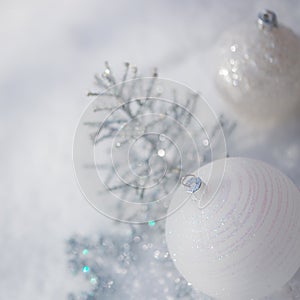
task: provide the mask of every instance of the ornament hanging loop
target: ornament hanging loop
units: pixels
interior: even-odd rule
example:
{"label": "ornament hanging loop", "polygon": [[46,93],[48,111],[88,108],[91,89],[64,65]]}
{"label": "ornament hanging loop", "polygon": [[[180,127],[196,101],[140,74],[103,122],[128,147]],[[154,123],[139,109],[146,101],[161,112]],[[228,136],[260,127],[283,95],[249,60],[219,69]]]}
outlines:
{"label": "ornament hanging loop", "polygon": [[263,30],[266,29],[270,30],[278,27],[277,17],[276,14],[272,11],[266,9],[258,14],[258,21],[257,19],[259,29]]}
{"label": "ornament hanging loop", "polygon": [[203,183],[200,177],[196,177],[196,176],[192,174],[188,174],[184,176],[183,176],[181,180],[181,184],[189,188],[187,191],[189,193],[194,193],[199,190]]}
{"label": "ornament hanging loop", "polygon": [[[197,202],[199,204],[197,205],[199,209],[203,209],[210,204],[211,200],[204,204],[203,205],[202,198],[203,194],[205,191],[206,185],[201,179],[201,178],[196,176],[192,174],[188,174],[184,176],[183,176],[181,180],[181,184],[186,187],[188,187],[187,192],[187,193],[191,194],[191,199]],[[202,190],[203,191],[199,194],[198,190]]]}

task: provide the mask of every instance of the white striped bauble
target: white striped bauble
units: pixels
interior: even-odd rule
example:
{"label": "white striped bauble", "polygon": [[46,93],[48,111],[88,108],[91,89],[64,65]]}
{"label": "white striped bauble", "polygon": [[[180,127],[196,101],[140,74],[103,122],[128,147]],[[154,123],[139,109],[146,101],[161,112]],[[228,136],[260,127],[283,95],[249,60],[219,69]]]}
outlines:
{"label": "white striped bauble", "polygon": [[[227,158],[229,159],[215,161],[199,169],[194,174],[202,179],[205,185],[193,194],[188,193],[186,187],[181,186],[174,195],[169,209],[171,213],[166,222],[166,237],[169,250],[177,268],[182,274],[195,288],[217,299],[243,300],[258,299],[279,289],[295,274],[300,265],[300,192],[290,179],[276,169],[262,162],[246,158]],[[216,180],[214,175],[219,173],[224,176],[222,180]]]}

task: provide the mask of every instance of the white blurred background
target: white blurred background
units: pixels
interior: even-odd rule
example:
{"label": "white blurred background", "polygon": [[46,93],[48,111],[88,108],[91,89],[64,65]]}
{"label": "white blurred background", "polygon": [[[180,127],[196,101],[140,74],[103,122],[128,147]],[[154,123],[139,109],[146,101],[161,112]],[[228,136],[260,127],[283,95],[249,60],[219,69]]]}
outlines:
{"label": "white blurred background", "polygon": [[[78,282],[68,272],[65,251],[65,242],[73,233],[92,234],[111,226],[112,222],[99,214],[85,201],[77,186],[72,163],[72,144],[74,132],[79,118],[87,103],[86,92],[93,87],[93,74],[103,70],[103,61],[108,60],[116,73],[122,74],[123,62],[128,61],[137,65],[143,74],[150,75],[154,67],[158,67],[160,76],[184,83],[193,89],[201,91],[216,110],[222,109],[220,97],[215,90],[213,80],[213,67],[214,59],[212,49],[220,34],[226,29],[247,19],[254,20],[261,9],[268,8],[276,12],[280,21],[300,35],[300,2],[295,0],[285,1],[222,1],[200,0],[134,1],[72,0],[16,1],[0,0],[0,121],[0,192],[1,198],[0,221],[0,299],[65,299],[68,292],[78,289]],[[265,160],[277,166],[287,173],[300,186],[299,126],[291,124],[259,140],[248,139],[239,146],[229,147],[234,155],[247,155]]]}

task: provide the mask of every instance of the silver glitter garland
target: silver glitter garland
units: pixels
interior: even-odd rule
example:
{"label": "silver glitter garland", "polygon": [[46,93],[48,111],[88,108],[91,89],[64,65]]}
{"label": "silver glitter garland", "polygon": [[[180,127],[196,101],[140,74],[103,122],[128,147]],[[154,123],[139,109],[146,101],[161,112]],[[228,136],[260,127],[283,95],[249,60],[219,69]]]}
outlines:
{"label": "silver glitter garland", "polygon": [[[70,294],[69,300],[123,299],[199,299],[192,287],[176,270],[167,250],[163,229],[160,224],[153,222],[146,225],[138,225],[130,226],[130,230],[125,234],[106,235],[100,234],[98,241],[93,241],[88,239],[75,236],[68,241],[68,245],[69,263],[72,273],[76,275],[81,273],[89,283],[89,290],[78,295]],[[204,296],[200,299],[210,299]]]}
{"label": "silver glitter garland", "polygon": [[[171,259],[166,246],[165,237],[164,221],[155,221],[150,219],[147,224],[125,224],[115,223],[121,230],[126,228],[126,233],[110,234],[100,232],[98,238],[74,236],[67,241],[67,252],[70,271],[76,276],[81,274],[88,282],[87,290],[79,294],[69,293],[69,300],[124,299],[201,299],[205,300],[210,299],[206,296],[197,294],[192,287],[177,271]],[[108,141],[118,148],[135,140],[137,136],[135,129],[143,133],[147,132],[147,127],[154,131],[158,123],[160,135],[158,139],[144,134],[142,142],[146,155],[140,157],[138,152],[134,153],[133,163],[139,163],[144,160],[148,163],[150,158],[154,155],[161,157],[170,152],[172,145],[168,140],[161,149],[155,144],[161,140],[166,141],[166,137],[171,137],[170,141],[177,141],[183,138],[171,122],[167,120],[163,123],[156,122],[133,123],[121,141],[115,140],[118,129],[122,124],[127,124],[141,114],[158,110],[153,101],[146,101],[150,95],[160,97],[164,92],[162,87],[156,85],[157,72],[156,69],[148,86],[141,86],[142,81],[135,81],[139,78],[136,68],[132,68],[132,84],[128,86],[123,84],[130,76],[130,65],[126,63],[122,83],[118,85],[111,69],[107,62],[103,74],[95,76],[98,89],[104,89],[99,92],[89,92],[87,95],[101,99],[94,108],[94,112],[116,112],[103,122],[84,122],[86,126],[90,127],[92,140],[95,145]],[[110,161],[98,166],[91,166],[86,162],[86,168],[100,168],[107,171],[105,182],[108,187],[107,192],[120,191],[122,198],[132,198],[132,185],[136,183],[135,196],[139,202],[146,198],[156,197],[158,193],[168,193],[169,187],[174,187],[183,169],[186,174],[195,168],[195,156],[189,148],[190,144],[181,142],[184,146],[182,150],[187,158],[182,166],[176,154],[171,155],[167,161],[168,171],[159,184],[153,189],[148,189],[143,185],[134,182],[112,185],[115,170]],[[212,160],[208,143],[216,143],[220,127],[226,136],[230,135],[235,126],[221,114],[218,124],[213,125],[209,130],[209,142],[202,133],[192,132],[196,136],[196,140],[204,142],[201,149],[201,163],[204,164]],[[168,109],[168,116],[179,121],[187,127],[192,123],[192,117],[189,111],[194,111],[197,101],[197,94],[185,95],[184,108],[176,104],[177,90],[172,90],[172,96],[175,101]],[[151,166],[158,174],[164,171],[162,164],[155,164]],[[133,103],[128,101],[141,93],[146,95],[146,99],[139,99]],[[118,216],[121,220],[124,208],[121,203],[116,209]],[[147,173],[147,166],[142,166],[141,173]],[[164,206],[157,206],[157,210],[166,210]],[[128,176],[126,170],[122,170],[122,176]],[[165,109],[160,101],[161,112]],[[114,111],[117,106],[119,110]]]}
{"label": "silver glitter garland", "polygon": [[[99,184],[94,184],[93,199],[88,199],[97,210],[115,219],[138,223],[165,217],[171,195],[180,183],[180,178],[186,174],[190,173],[212,159],[224,158],[226,151],[223,133],[228,134],[233,130],[234,125],[221,116],[217,119],[203,98],[197,93],[177,83],[159,78],[156,69],[151,77],[143,77],[137,74],[137,69],[125,63],[125,72],[119,84],[110,67],[106,62],[104,73],[96,76],[97,92],[88,92],[93,99],[80,122],[78,128],[80,138],[75,139],[75,149],[81,148],[88,141],[82,140],[82,136],[91,136],[91,146],[74,160],[79,183],[91,187],[83,182],[90,176],[98,177]],[[104,194],[122,200],[110,205],[118,207],[108,212],[105,206],[109,201],[98,201]],[[199,120],[194,114],[197,109],[204,112],[204,118]],[[86,153],[90,153],[88,159]]]}

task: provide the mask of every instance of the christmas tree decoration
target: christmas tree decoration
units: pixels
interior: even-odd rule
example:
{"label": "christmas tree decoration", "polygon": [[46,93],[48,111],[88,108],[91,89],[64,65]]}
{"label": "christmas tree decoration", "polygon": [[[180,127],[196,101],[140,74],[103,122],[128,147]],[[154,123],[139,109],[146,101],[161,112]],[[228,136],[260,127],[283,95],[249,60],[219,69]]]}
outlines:
{"label": "christmas tree decoration", "polygon": [[299,83],[300,73],[300,61],[299,57],[300,49],[300,39],[292,30],[281,24],[277,20],[276,13],[266,10],[258,15],[257,24],[242,24],[225,33],[218,44],[217,57],[216,85],[223,99],[236,114],[238,118],[254,125],[270,127],[287,118],[299,107],[300,101],[300,87]]}
{"label": "christmas tree decoration", "polygon": [[[181,184],[181,177],[208,163],[217,158],[223,158],[227,155],[225,141],[225,136],[229,136],[236,126],[222,115],[217,117],[202,97],[186,87],[170,81],[158,78],[156,70],[152,77],[143,77],[137,74],[137,69],[125,63],[125,72],[119,84],[107,62],[105,70],[100,76],[96,75],[97,91],[88,93],[93,99],[80,119],[74,142],[74,162],[76,174],[82,190],[90,203],[100,212],[115,220],[120,220],[129,224],[113,222],[116,232],[99,232],[97,238],[86,236],[73,236],[67,242],[67,252],[70,270],[76,276],[80,276],[87,280],[87,289],[81,293],[70,293],[68,300],[124,299],[178,299],[189,300],[194,299],[209,300],[208,296],[200,294],[193,289],[190,283],[183,278],[176,269],[168,251],[165,239],[165,220],[159,220],[167,216],[169,203],[175,191]],[[186,177],[185,184],[190,185],[194,182],[192,177]],[[202,184],[196,179],[194,190]]]}
{"label": "christmas tree decoration", "polygon": [[[217,299],[231,300],[250,299],[259,299],[278,290],[291,279],[300,266],[300,192],[289,178],[276,169],[262,162],[246,158],[228,158],[209,163],[192,174],[187,181],[186,177],[182,185],[177,189],[169,208],[173,213],[167,218],[166,227],[166,238],[169,251],[177,268],[187,281],[192,283],[193,287]],[[215,169],[214,174],[218,173],[222,174],[221,185],[212,173],[211,169]],[[197,185],[197,177],[204,183]],[[179,208],[174,213],[174,208]]]}
{"label": "christmas tree decoration", "polygon": [[[166,245],[164,233],[164,222],[159,222],[153,225],[143,224],[145,225],[119,224],[118,233],[103,233],[95,238],[74,236],[68,240],[67,245],[68,262],[71,271],[74,275],[81,276],[86,280],[87,290],[77,294],[70,292],[68,300],[93,300],[146,299],[180,299],[184,300],[199,299],[199,295],[193,289],[190,283],[183,278],[176,269],[171,259]],[[203,295],[200,300],[209,300],[210,298]]]}
{"label": "christmas tree decoration", "polygon": [[168,208],[172,195],[180,184],[180,178],[185,174],[214,159],[223,158],[227,155],[224,132],[228,133],[233,130],[234,125],[221,116],[217,117],[203,97],[186,87],[175,82],[159,78],[156,71],[151,77],[143,77],[137,74],[137,69],[125,63],[125,72],[119,84],[107,62],[105,70],[100,76],[96,76],[96,80],[98,91],[89,93],[93,98],[80,119],[74,140],[73,155],[76,174],[81,189],[87,200],[101,213],[113,219],[134,223],[145,223],[162,219],[166,216]]}

